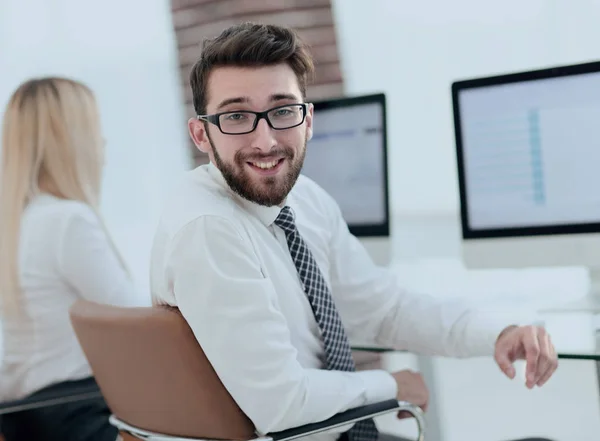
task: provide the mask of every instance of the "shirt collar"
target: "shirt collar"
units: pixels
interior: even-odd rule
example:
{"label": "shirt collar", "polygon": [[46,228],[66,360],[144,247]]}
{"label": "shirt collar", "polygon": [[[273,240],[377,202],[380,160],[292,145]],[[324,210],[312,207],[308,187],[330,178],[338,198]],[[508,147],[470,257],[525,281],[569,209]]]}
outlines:
{"label": "shirt collar", "polygon": [[276,206],[267,207],[248,200],[235,193],[229,186],[219,169],[211,162],[208,163],[208,173],[219,185],[226,189],[233,199],[241,206],[252,215],[259,219],[266,227],[271,226],[279,214],[282,207]]}

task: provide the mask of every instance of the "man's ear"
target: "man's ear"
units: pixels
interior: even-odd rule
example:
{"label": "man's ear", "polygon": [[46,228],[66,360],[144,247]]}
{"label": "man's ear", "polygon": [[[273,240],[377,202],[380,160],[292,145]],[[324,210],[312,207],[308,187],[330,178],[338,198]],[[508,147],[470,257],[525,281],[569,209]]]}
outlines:
{"label": "man's ear", "polygon": [[188,128],[190,136],[192,140],[198,149],[202,152],[208,154],[211,150],[211,146],[210,141],[206,132],[206,123],[196,118],[190,118],[188,122]]}
{"label": "man's ear", "polygon": [[311,138],[312,140],[313,132],[313,123],[314,107],[312,103],[309,103],[307,109],[307,113],[305,122],[306,124],[306,139],[307,143]]}

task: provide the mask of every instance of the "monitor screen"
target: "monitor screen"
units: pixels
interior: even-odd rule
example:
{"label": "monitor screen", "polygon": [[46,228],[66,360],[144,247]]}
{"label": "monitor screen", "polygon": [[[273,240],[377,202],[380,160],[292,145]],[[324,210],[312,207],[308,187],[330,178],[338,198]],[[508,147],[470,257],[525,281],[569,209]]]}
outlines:
{"label": "monitor screen", "polygon": [[600,221],[600,63],[588,63],[582,65],[570,66],[457,82],[452,85],[463,233],[464,237],[477,237],[554,234],[599,231]]}
{"label": "monitor screen", "polygon": [[329,193],[339,204],[343,215],[352,233],[358,236],[389,236],[388,207],[385,95],[381,94],[371,95],[315,102],[313,138],[308,142],[304,167],[302,173],[315,181]]}

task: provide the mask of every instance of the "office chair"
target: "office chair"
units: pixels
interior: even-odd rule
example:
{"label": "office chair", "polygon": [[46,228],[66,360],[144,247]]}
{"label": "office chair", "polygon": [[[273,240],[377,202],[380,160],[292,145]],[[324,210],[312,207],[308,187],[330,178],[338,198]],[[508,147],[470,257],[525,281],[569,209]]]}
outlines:
{"label": "office chair", "polygon": [[424,421],[421,409],[410,403],[390,400],[349,410],[323,421],[275,433],[258,434],[250,420],[237,405],[221,382],[183,317],[177,309],[164,306],[128,308],[110,306],[79,300],[70,309],[70,318],[81,346],[90,364],[99,387],[112,413],[110,423],[118,428],[121,437],[125,440],[141,439],[151,441],[233,440],[286,441],[299,438],[391,412],[406,411],[415,417],[418,427],[418,441],[424,440]]}

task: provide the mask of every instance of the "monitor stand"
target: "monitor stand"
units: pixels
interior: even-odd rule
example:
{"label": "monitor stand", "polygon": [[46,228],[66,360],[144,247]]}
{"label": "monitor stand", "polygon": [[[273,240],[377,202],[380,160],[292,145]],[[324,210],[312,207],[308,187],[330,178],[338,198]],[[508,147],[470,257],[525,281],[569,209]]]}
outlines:
{"label": "monitor stand", "polygon": [[589,268],[590,284],[590,289],[588,295],[578,300],[556,305],[555,306],[543,308],[540,312],[576,312],[596,314],[600,314],[600,267],[593,268]]}

